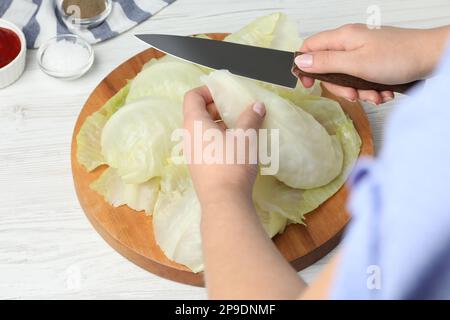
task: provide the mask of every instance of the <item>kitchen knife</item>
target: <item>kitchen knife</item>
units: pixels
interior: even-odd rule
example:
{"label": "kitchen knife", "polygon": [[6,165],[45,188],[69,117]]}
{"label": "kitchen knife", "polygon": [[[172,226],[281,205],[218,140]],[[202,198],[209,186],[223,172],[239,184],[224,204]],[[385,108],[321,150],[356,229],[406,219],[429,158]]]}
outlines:
{"label": "kitchen knife", "polygon": [[420,81],[391,85],[372,82],[346,74],[332,73],[325,74],[309,73],[299,69],[294,62],[295,57],[303,53],[300,52],[290,52],[245,45],[221,41],[192,37],[156,34],[141,34],[136,37],[159,50],[163,52],[184,60],[207,67],[215,69],[226,69],[234,74],[287,87],[294,88],[300,76],[307,76],[319,80],[343,86],[366,90],[389,91],[404,93]]}

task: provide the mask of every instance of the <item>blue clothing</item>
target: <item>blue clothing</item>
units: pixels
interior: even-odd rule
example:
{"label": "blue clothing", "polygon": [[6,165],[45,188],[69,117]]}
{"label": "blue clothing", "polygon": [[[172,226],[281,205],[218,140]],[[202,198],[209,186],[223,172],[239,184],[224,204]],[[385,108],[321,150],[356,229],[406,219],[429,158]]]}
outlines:
{"label": "blue clothing", "polygon": [[416,92],[393,111],[387,124],[384,146],[377,159],[364,159],[356,167],[351,181],[352,191],[349,201],[349,208],[352,218],[343,241],[341,259],[331,291],[331,298],[339,299],[450,299],[450,48],[444,56],[436,75],[428,80],[425,88]]}

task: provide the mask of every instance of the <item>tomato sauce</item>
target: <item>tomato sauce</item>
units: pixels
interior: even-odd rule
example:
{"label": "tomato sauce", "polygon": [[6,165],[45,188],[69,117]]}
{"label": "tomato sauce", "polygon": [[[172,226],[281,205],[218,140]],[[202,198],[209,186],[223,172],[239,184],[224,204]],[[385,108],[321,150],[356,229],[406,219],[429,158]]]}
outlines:
{"label": "tomato sauce", "polygon": [[12,30],[0,27],[0,68],[4,67],[10,63],[19,55],[21,48],[21,44],[20,39],[16,33]]}

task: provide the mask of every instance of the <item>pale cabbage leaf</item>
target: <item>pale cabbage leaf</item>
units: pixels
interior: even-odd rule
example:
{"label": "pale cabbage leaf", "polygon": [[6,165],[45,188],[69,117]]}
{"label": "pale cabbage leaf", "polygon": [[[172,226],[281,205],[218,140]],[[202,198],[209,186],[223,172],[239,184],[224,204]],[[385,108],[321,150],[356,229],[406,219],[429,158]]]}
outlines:
{"label": "pale cabbage leaf", "polygon": [[263,210],[257,203],[254,204],[256,212],[263,227],[269,237],[272,238],[279,233],[283,232],[288,222],[288,219],[282,215],[276,212],[271,212]]}
{"label": "pale cabbage leaf", "polygon": [[203,270],[203,262],[201,246],[201,237],[200,230],[201,210],[199,202],[190,178],[187,165],[170,162],[163,169],[161,180],[161,191],[158,197],[153,218],[153,228],[156,242],[168,258],[188,267],[194,272],[199,272]]}
{"label": "pale cabbage leaf", "polygon": [[307,190],[297,189],[291,188],[271,176],[258,176],[253,190],[253,198],[256,205],[263,208],[267,211],[274,211],[297,223],[304,223],[304,216],[315,209],[332,196],[343,186],[349,175],[359,155],[362,142],[353,124],[352,120],[347,117],[339,104],[332,100],[324,98],[309,100],[303,101],[301,107],[305,110],[309,110],[322,125],[325,126],[330,134],[336,134],[343,149],[343,168],[339,175],[332,181],[324,186]]}
{"label": "pale cabbage leaf", "polygon": [[249,106],[257,101],[264,102],[267,112],[262,128],[279,130],[279,169],[275,176],[287,185],[295,188],[308,189],[322,186],[332,181],[341,172],[343,155],[341,146],[336,136],[328,134],[324,127],[309,114],[296,106],[288,100],[282,98],[270,91],[263,88],[248,80],[233,75],[227,71],[214,71],[207,76],[201,77],[212,93],[213,98],[222,118],[229,128],[234,128],[237,120],[241,113]]}
{"label": "pale cabbage leaf", "polygon": [[225,38],[225,41],[249,45],[288,51],[295,51],[300,47],[302,40],[300,39],[297,25],[290,17],[282,13],[274,13],[269,15],[263,16],[256,19],[241,29],[231,34]]}
{"label": "pale cabbage leaf", "polygon": [[276,214],[287,219],[294,220],[299,214],[299,204],[302,200],[303,196],[303,190],[289,187],[277,179],[273,176],[265,175],[258,175],[253,188],[253,200],[256,206],[262,210],[269,213]]}
{"label": "pale cabbage leaf", "polygon": [[338,191],[345,183],[359,155],[361,147],[361,139],[354,126],[352,120],[348,119],[336,128],[337,134],[343,148],[344,154],[343,170],[341,172],[333,181],[326,185],[319,188],[304,190],[301,201],[298,204],[298,211],[299,213],[297,217],[290,219],[298,223],[302,222],[305,214],[315,209]]}
{"label": "pale cabbage leaf", "polygon": [[167,62],[180,62],[181,60],[170,55],[165,55],[159,58],[153,58],[149,61],[143,65],[141,72],[156,64],[161,64]]}
{"label": "pale cabbage leaf", "polygon": [[[200,224],[201,218],[201,208],[190,178],[187,165],[185,164],[175,164],[171,162],[163,170],[161,181],[161,190],[158,197],[153,216],[153,227],[156,241],[167,257],[190,268],[193,272],[198,272],[203,270],[203,261],[201,249]],[[284,229],[287,223],[288,219],[278,212],[283,210],[279,208],[267,207],[264,202],[259,202],[254,199],[256,212],[261,222],[263,227],[269,236],[273,237]],[[283,198],[285,198],[285,194],[278,194]],[[277,192],[271,195],[277,197]],[[261,197],[266,194],[260,194]]]}
{"label": "pale cabbage leaf", "polygon": [[87,117],[85,121],[81,127],[76,139],[77,139],[77,161],[89,171],[91,171],[101,165],[106,164],[105,160],[101,152],[101,135],[103,128],[110,117],[119,109],[124,105],[129,89],[130,85],[128,84],[118,92],[104,105],[97,111]]}
{"label": "pale cabbage leaf", "polygon": [[168,100],[179,103],[183,103],[184,94],[188,91],[202,85],[200,77],[205,73],[192,64],[178,60],[169,56],[164,56],[168,58],[160,59],[149,65],[138,74],[132,83],[127,97],[126,102],[130,103],[145,97],[154,97]]}
{"label": "pale cabbage leaf", "polygon": [[116,168],[118,173],[125,182],[136,184],[144,182],[154,177],[161,176],[163,167],[167,164],[167,160],[176,141],[172,141],[171,135],[174,130],[182,126],[182,108],[180,104],[156,98],[146,98],[129,104],[115,113],[106,124],[102,133],[101,143],[102,153],[108,165],[112,168]]}
{"label": "pale cabbage leaf", "polygon": [[90,186],[93,190],[102,195],[109,204],[115,207],[125,205],[137,211],[143,211],[147,214],[152,214],[156,201],[159,192],[160,180],[159,178],[155,178],[140,184],[126,184],[117,173],[116,169],[111,168],[107,168],[98,179],[93,182]]}
{"label": "pale cabbage leaf", "polygon": [[177,191],[169,192],[161,192],[158,197],[153,216],[153,228],[156,241],[166,256],[170,259],[188,267],[194,272],[199,272],[203,270],[203,263],[201,243],[200,225],[201,217],[201,208],[193,187],[191,187],[182,193]]}
{"label": "pale cabbage leaf", "polygon": [[294,99],[290,101],[292,101],[298,106],[308,113],[312,115],[316,120],[322,124],[329,134],[335,135],[337,133],[339,125],[344,125],[348,119],[346,115],[338,102],[327,98],[321,97],[316,97],[312,99],[303,99],[299,101]]}

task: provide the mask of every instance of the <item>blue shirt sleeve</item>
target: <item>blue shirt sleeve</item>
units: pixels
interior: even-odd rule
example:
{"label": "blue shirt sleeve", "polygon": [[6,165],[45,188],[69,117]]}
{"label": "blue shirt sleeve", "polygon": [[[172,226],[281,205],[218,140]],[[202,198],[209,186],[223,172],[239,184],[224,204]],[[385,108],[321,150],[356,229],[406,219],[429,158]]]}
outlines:
{"label": "blue shirt sleeve", "polygon": [[352,189],[348,205],[352,218],[343,241],[341,259],[332,288],[331,297],[335,299],[450,299],[450,50],[447,50],[436,75],[427,81],[425,88],[418,90],[394,110],[389,119],[385,132],[385,142],[378,159],[364,159],[357,164],[351,181]]}

